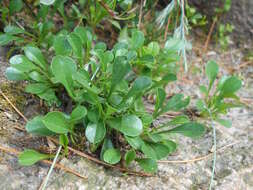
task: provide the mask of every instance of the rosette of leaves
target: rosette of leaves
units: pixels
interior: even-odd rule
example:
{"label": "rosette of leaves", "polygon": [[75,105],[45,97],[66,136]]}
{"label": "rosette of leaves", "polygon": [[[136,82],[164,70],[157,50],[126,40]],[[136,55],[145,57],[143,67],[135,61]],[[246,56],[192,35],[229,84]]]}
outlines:
{"label": "rosette of leaves", "polygon": [[[216,80],[219,70],[218,64],[214,61],[209,61],[206,65],[205,72],[207,77],[209,81],[208,86],[201,85],[199,89],[204,94],[203,99],[199,99],[196,104],[196,106],[202,116],[209,118],[210,114],[214,120],[222,125],[226,127],[231,127],[232,123],[230,120],[221,118],[221,115],[227,114],[229,109],[243,106],[244,105],[240,102],[240,98],[235,94],[242,86],[242,82],[238,77],[234,76],[222,76],[220,80]],[[217,85],[214,84],[217,83]]]}
{"label": "rosette of leaves", "polygon": [[[143,33],[134,29],[131,39],[131,44],[121,42],[115,45],[112,50],[108,50],[105,43],[99,42],[92,46],[92,38],[85,29],[79,27],[69,34],[60,33],[56,38],[53,47],[56,54],[49,65],[39,49],[31,46],[24,48],[25,55],[17,55],[23,58],[16,64],[11,62],[11,67],[7,69],[7,75],[9,79],[26,80],[33,82],[27,85],[27,89],[31,89],[30,85],[47,84],[53,93],[63,87],[75,105],[71,114],[56,111],[50,112],[43,116],[37,116],[27,123],[26,127],[27,131],[35,135],[47,136],[52,135],[58,135],[61,144],[66,148],[69,143],[76,143],[74,137],[81,127],[85,132],[84,138],[90,143],[90,151],[95,152],[100,151],[100,159],[110,164],[117,164],[123,159],[128,166],[132,161],[137,161],[146,172],[155,172],[157,168],[157,160],[167,157],[171,153],[176,150],[176,143],[169,138],[173,134],[180,134],[193,138],[201,136],[205,130],[205,126],[196,122],[192,122],[185,116],[179,116],[162,126],[154,127],[152,122],[167,111],[179,111],[185,109],[189,103],[190,99],[182,94],[176,94],[167,100],[164,88],[170,81],[175,80],[175,74],[162,71],[163,64],[168,65],[168,61],[157,63],[167,51],[167,56],[173,55],[177,58],[177,51],[167,45],[166,50],[161,50],[157,43],[144,45]],[[155,112],[151,114],[145,109],[143,97],[152,90],[156,92]],[[40,74],[46,74],[43,81],[34,81],[29,78],[31,66],[40,68]],[[41,97],[40,86],[28,91]],[[153,63],[143,61],[143,56],[152,56]],[[16,67],[25,64],[29,64],[29,67]],[[147,67],[150,72],[144,72],[143,67]],[[24,151],[21,158],[26,158]],[[155,73],[161,69],[159,76]],[[29,164],[23,159],[21,163]],[[35,153],[39,155],[41,159],[46,157]],[[36,51],[32,53],[29,48]],[[32,151],[28,151],[30,156]]]}

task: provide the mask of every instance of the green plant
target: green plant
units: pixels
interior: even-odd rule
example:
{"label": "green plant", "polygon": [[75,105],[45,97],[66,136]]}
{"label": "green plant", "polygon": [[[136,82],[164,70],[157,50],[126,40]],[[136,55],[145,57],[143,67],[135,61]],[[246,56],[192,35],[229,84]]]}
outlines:
{"label": "green plant", "polygon": [[230,40],[230,35],[234,29],[234,26],[230,24],[227,23],[226,25],[222,24],[219,25],[218,32],[218,41],[220,45],[223,50],[226,50],[229,44]]}
{"label": "green plant", "polygon": [[232,123],[230,120],[226,120],[221,118],[220,114],[226,114],[230,108],[241,107],[243,103],[240,103],[240,99],[235,93],[241,88],[242,84],[241,80],[235,76],[224,76],[218,81],[217,86],[218,87],[214,88],[215,80],[218,74],[218,67],[217,63],[213,61],[209,61],[206,66],[206,74],[209,80],[209,84],[207,87],[203,86],[200,86],[200,91],[204,94],[204,98],[198,100],[196,106],[200,112],[200,113],[203,117],[210,118],[210,114],[212,118],[212,119],[217,122],[226,127],[230,127]]}
{"label": "green plant", "polygon": [[[29,80],[30,72],[41,71],[47,74],[40,82],[34,81],[26,87],[26,91],[37,95],[45,99],[42,95],[48,88],[53,94],[53,100],[57,99],[56,95],[63,87],[74,104],[74,109],[70,115],[59,111],[48,112],[45,116],[37,116],[27,123],[26,128],[29,133],[42,136],[53,135],[59,135],[61,144],[65,147],[70,143],[77,143],[77,132],[84,130],[85,137],[90,143],[90,151],[100,150],[100,159],[113,165],[117,163],[124,157],[127,165],[135,159],[145,171],[155,172],[157,168],[156,161],[176,150],[176,143],[169,139],[170,134],[178,133],[190,137],[199,137],[206,131],[204,125],[191,121],[185,116],[178,116],[167,124],[173,128],[167,126],[153,127],[153,121],[162,114],[169,111],[180,111],[189,104],[190,98],[184,98],[183,94],[176,94],[166,101],[166,94],[163,88],[169,82],[176,80],[174,70],[163,70],[168,68],[168,64],[175,62],[174,57],[178,50],[175,45],[179,42],[172,44],[170,39],[164,49],[160,49],[159,45],[154,42],[144,46],[144,35],[139,30],[133,30],[129,43],[120,42],[115,45],[112,50],[107,50],[106,45],[100,42],[96,43],[90,50],[87,61],[85,62],[84,52],[90,42],[85,33],[78,33],[77,30],[85,30],[85,28],[76,28],[73,32],[67,35],[66,40],[69,44],[69,51],[63,51],[60,45],[54,45],[54,49],[57,55],[52,58],[51,65],[46,62],[39,49],[29,46],[24,48],[25,55],[17,55],[11,58],[11,67],[6,70],[8,79],[21,80]],[[149,92],[156,92],[156,102],[154,114],[147,113],[143,99]],[[129,144],[133,149],[122,149],[123,144]],[[137,156],[135,152],[141,152],[143,156]],[[165,59],[164,54],[171,57]],[[42,88],[44,84],[48,84],[46,88]],[[54,43],[63,43],[58,40]],[[26,65],[30,64],[28,71]]]}
{"label": "green plant", "polygon": [[189,23],[189,27],[191,28],[201,26],[205,26],[207,24],[207,20],[205,14],[204,16],[199,12],[197,12],[196,8],[192,7],[188,4],[186,4],[186,16]]}

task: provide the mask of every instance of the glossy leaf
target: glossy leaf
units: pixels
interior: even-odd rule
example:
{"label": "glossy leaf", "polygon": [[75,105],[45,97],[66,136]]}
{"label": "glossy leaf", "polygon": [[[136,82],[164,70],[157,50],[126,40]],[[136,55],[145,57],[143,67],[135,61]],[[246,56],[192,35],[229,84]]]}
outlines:
{"label": "glossy leaf", "polygon": [[53,112],[49,112],[45,117],[44,115],[43,121],[42,119],[44,125],[50,130],[58,134],[67,134],[68,132],[72,132],[72,131],[68,123],[68,121],[66,117],[62,112],[55,111]]}
{"label": "glossy leaf", "polygon": [[149,158],[143,158],[141,159],[136,159],[136,160],[142,169],[146,172],[148,172],[153,173],[157,171],[157,166],[158,168],[156,160]]}
{"label": "glossy leaf", "polygon": [[111,86],[111,91],[113,91],[116,85],[120,83],[120,81],[122,81],[126,75],[131,69],[130,65],[127,61],[125,57],[123,57],[119,56],[121,57],[116,57],[114,62],[113,65],[112,77]]}
{"label": "glossy leaf", "polygon": [[28,149],[24,151],[19,155],[18,160],[19,158],[19,164],[23,166],[29,166],[34,164],[39,161],[50,158],[52,156],[48,155],[39,153],[37,151]]}
{"label": "glossy leaf", "polygon": [[79,121],[85,117],[87,113],[87,110],[84,106],[78,105],[72,112],[70,116],[71,117],[71,121],[75,122],[78,121]]}
{"label": "glossy leaf", "polygon": [[118,163],[121,159],[120,151],[117,149],[112,148],[107,150],[106,150],[103,156],[104,161],[110,164],[114,164]]}
{"label": "glossy leaf", "polygon": [[124,136],[128,143],[135,149],[140,150],[142,145],[144,142],[139,136],[134,137]]}
{"label": "glossy leaf", "polygon": [[19,39],[18,38],[9,34],[0,34],[0,46],[4,46],[15,40]]}
{"label": "glossy leaf", "polygon": [[4,29],[4,32],[10,35],[21,34],[25,32],[24,30],[16,26],[11,25],[7,25]]}
{"label": "glossy leaf", "polygon": [[173,111],[178,111],[185,107],[189,104],[190,100],[190,98],[188,97],[184,99],[182,98],[184,97],[183,94],[175,94],[174,96],[169,99],[167,103],[162,110],[162,112]]}
{"label": "glossy leaf", "polygon": [[140,48],[144,43],[144,39],[145,41],[144,35],[141,31],[137,30],[133,30],[132,33],[131,39],[131,43],[132,49],[135,49],[136,50]]}
{"label": "glossy leaf", "polygon": [[221,88],[221,93],[223,96],[226,95],[232,94],[239,90],[241,88],[242,84],[241,80],[234,76],[227,78],[223,84]]}
{"label": "glossy leaf", "polygon": [[55,0],[40,0],[40,2],[41,4],[48,5],[48,6],[54,4]]}
{"label": "glossy leaf", "polygon": [[131,137],[139,136],[142,132],[143,130],[142,121],[135,115],[126,115],[128,116],[123,116],[122,118],[120,130],[123,134]]}
{"label": "glossy leaf", "polygon": [[100,155],[100,159],[103,160],[104,160],[103,156],[106,150],[113,148],[114,148],[113,144],[111,140],[111,139],[106,137],[104,140],[101,150]]}
{"label": "glossy leaf", "polygon": [[16,55],[12,57],[11,57],[9,61],[12,67],[16,68],[17,69],[22,72],[26,72],[27,73],[34,70],[39,70],[39,68],[32,63],[28,58],[23,55]]}
{"label": "glossy leaf", "polygon": [[66,36],[64,35],[57,35],[54,40],[53,46],[55,51],[56,55],[61,55],[66,56],[70,55],[70,54],[72,50],[72,49],[68,41]]}
{"label": "glossy leaf", "polygon": [[209,80],[209,90],[213,84],[214,81],[217,76],[219,69],[219,68],[216,62],[212,61],[208,61],[208,63],[207,63],[205,71],[207,76]]}
{"label": "glossy leaf", "polygon": [[28,59],[33,62],[37,65],[41,67],[42,69],[46,70],[47,68],[47,63],[45,59],[45,58],[41,52],[39,48],[31,46],[26,46],[24,49],[25,54]]}
{"label": "glossy leaf", "polygon": [[44,118],[41,116],[37,116],[32,119],[33,120],[28,121],[25,127],[27,132],[32,134],[35,135],[45,136],[54,135],[55,133],[48,129],[44,124],[42,120]]}
{"label": "glossy leaf", "polygon": [[128,166],[134,159],[135,161],[136,155],[135,151],[136,150],[132,149],[128,151],[127,151],[124,157],[126,165]]}
{"label": "glossy leaf", "polygon": [[12,67],[8,67],[6,70],[6,73],[5,73],[8,80],[17,81],[19,81],[27,79],[27,76],[22,72],[17,69]]}
{"label": "glossy leaf", "polygon": [[101,122],[97,123],[89,123],[86,129],[85,134],[86,137],[89,141],[90,142],[95,144],[101,142],[104,138],[106,133],[106,129],[103,123]]}
{"label": "glossy leaf", "polygon": [[71,33],[70,35],[69,33],[68,39],[67,37],[69,43],[71,46],[73,50],[73,53],[76,59],[77,58],[81,64],[82,62],[83,64],[84,59],[83,61],[84,56],[81,40],[77,34],[73,33]]}
{"label": "glossy leaf", "polygon": [[47,85],[43,83],[30,83],[32,84],[28,84],[25,89],[25,92],[33,94],[39,94],[44,92],[48,89],[49,89],[48,85]]}
{"label": "glossy leaf", "polygon": [[57,81],[64,85],[68,93],[71,97],[74,97],[73,90],[74,86],[73,85],[73,81],[72,76],[75,75],[77,68],[76,64],[75,63],[71,58],[64,56],[55,56],[52,61],[51,65],[51,69],[54,76]]}
{"label": "glossy leaf", "polygon": [[152,81],[149,77],[145,76],[141,76],[137,78],[134,82],[130,90],[127,95],[128,98],[132,96],[134,96],[140,93],[144,93],[146,89],[150,87],[152,83]]}
{"label": "glossy leaf", "polygon": [[186,123],[172,129],[167,131],[169,133],[176,133],[181,134],[188,137],[199,137],[203,135],[205,131],[205,126],[201,124],[194,122],[188,122],[190,123]]}

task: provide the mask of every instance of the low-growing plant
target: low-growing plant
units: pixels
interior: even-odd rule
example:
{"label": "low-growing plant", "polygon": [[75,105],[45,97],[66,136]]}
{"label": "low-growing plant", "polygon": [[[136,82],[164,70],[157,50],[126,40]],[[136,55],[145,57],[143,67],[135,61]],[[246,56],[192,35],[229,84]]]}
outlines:
{"label": "low-growing plant", "polygon": [[[164,157],[176,150],[176,143],[170,139],[169,134],[178,133],[190,137],[197,137],[203,134],[205,130],[205,125],[190,121],[186,116],[177,117],[169,123],[174,128],[154,127],[152,122],[161,115],[169,111],[179,111],[185,108],[189,103],[190,99],[182,94],[176,94],[167,101],[164,87],[170,82],[176,80],[176,75],[173,69],[169,69],[168,64],[175,63],[178,51],[174,45],[170,46],[171,39],[162,50],[157,43],[153,42],[145,46],[143,33],[134,29],[128,43],[120,42],[115,45],[112,50],[107,50],[106,45],[100,42],[91,47],[88,57],[88,62],[84,62],[87,45],[91,42],[85,33],[77,32],[86,29],[79,27],[63,38],[66,42],[64,47],[70,48],[62,48],[62,40],[56,40],[53,48],[56,54],[52,59],[51,64],[49,64],[39,49],[30,45],[24,48],[25,55],[15,55],[10,59],[11,67],[6,72],[8,78],[12,80],[25,80],[30,81],[26,88],[27,92],[34,94],[51,103],[60,101],[56,94],[60,92],[63,87],[74,104],[72,113],[68,114],[58,111],[49,112],[44,116],[37,116],[28,122],[26,126],[27,131],[33,134],[42,136],[53,135],[59,135],[60,141],[65,148],[70,143],[77,143],[76,135],[81,129],[85,129],[85,137],[90,143],[90,148],[92,152],[99,150],[101,160],[114,165],[124,158],[127,166],[131,161],[136,160],[145,171],[154,172],[157,168],[156,161]],[[154,114],[148,113],[144,105],[144,97],[151,92],[156,92],[156,102]],[[142,156],[136,156],[136,152],[142,152]]]}
{"label": "low-growing plant", "polygon": [[216,62],[212,61],[209,61],[206,66],[206,74],[209,80],[209,83],[207,87],[202,85],[200,87],[200,91],[204,94],[203,99],[199,99],[196,104],[197,109],[200,111],[201,116],[212,119],[226,127],[230,127],[233,123],[229,120],[221,119],[221,114],[226,114],[230,108],[240,107],[244,105],[240,102],[240,98],[234,94],[241,88],[242,84],[241,80],[235,76],[224,76],[217,82],[217,86],[215,89],[215,81],[218,74],[219,68]]}
{"label": "low-growing plant", "polygon": [[[39,30],[32,30],[8,23],[4,30],[5,34],[0,35],[0,45],[5,45],[14,42],[19,48],[19,54],[12,56],[9,61],[11,66],[6,69],[6,75],[9,80],[27,82],[25,91],[39,97],[53,108],[45,115],[36,116],[26,123],[26,131],[34,135],[58,137],[61,145],[65,148],[64,155],[68,155],[68,145],[77,145],[89,149],[92,153],[96,153],[102,161],[111,164],[118,164],[121,160],[127,168],[133,161],[137,162],[144,171],[151,172],[157,172],[157,160],[164,158],[176,150],[177,144],[173,141],[172,134],[180,134],[187,137],[196,138],[204,134],[206,126],[189,118],[184,111],[190,103],[190,98],[180,93],[173,94],[169,99],[166,95],[166,87],[169,83],[177,80],[179,53],[185,56],[186,47],[184,17],[184,6],[179,2],[175,5],[173,1],[159,14],[158,18],[160,24],[168,21],[168,17],[174,6],[181,10],[180,25],[175,24],[174,38],[169,38],[162,47],[158,42],[148,40],[140,30],[134,29],[130,30],[124,29],[112,49],[108,49],[104,42],[98,42],[93,30],[106,15],[115,16],[116,1],[109,2],[99,1],[88,1],[88,6],[84,3],[78,7],[72,4],[72,10],[76,13],[73,19],[79,21],[75,28],[71,18],[65,16],[64,1],[51,1],[39,1],[44,5],[37,5],[39,12],[43,13],[42,21],[38,19],[35,25],[40,25]],[[218,122],[228,127],[231,122],[221,119],[220,115],[226,113],[227,109],[241,105],[235,93],[241,86],[241,81],[235,77],[223,77],[219,82],[215,90],[213,86],[218,73],[218,65],[212,61],[207,63],[206,74],[209,80],[208,87],[201,86],[200,90],[204,93],[204,98],[198,101],[196,105],[201,116]],[[31,165],[41,160],[54,157],[52,155],[42,154],[32,150],[25,150],[19,157],[19,163],[23,165]],[[170,110],[183,113],[165,123],[156,126],[154,121]],[[45,27],[49,17],[54,18],[55,11],[60,13],[64,21],[63,27]],[[145,99],[151,93],[155,98],[154,112],[150,112],[145,105]],[[127,2],[119,1],[119,6],[125,10],[129,9]],[[66,111],[62,105],[67,102],[71,109]],[[84,140],[89,142],[87,148],[85,144],[79,144]],[[53,7],[48,7],[47,4],[55,3]],[[91,12],[86,13],[80,13],[87,9]],[[89,27],[83,27],[85,21]],[[226,101],[232,98],[233,102]]]}

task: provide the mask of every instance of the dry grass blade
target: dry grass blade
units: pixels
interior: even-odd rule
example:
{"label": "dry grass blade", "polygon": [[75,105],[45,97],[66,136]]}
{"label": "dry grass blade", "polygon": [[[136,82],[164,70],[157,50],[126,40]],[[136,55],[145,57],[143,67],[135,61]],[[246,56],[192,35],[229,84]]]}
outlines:
{"label": "dry grass blade", "polygon": [[[87,179],[87,177],[82,175],[75,171],[60,164],[55,164],[55,167],[64,171],[75,175],[83,179]],[[0,150],[5,152],[11,154],[18,156],[20,153],[20,151],[16,150],[16,149],[4,147],[0,145]],[[39,161],[48,165],[52,165],[52,162],[48,160],[41,160],[43,161]]]}
{"label": "dry grass blade", "polygon": [[[213,155],[213,153],[210,153],[204,156],[198,157],[193,159],[187,160],[163,160],[157,162],[159,163],[165,163],[184,164],[191,163],[207,159]],[[223,150],[236,144],[238,144],[238,142],[233,142],[233,143],[226,145],[218,149],[217,148],[217,153],[222,151]]]}

